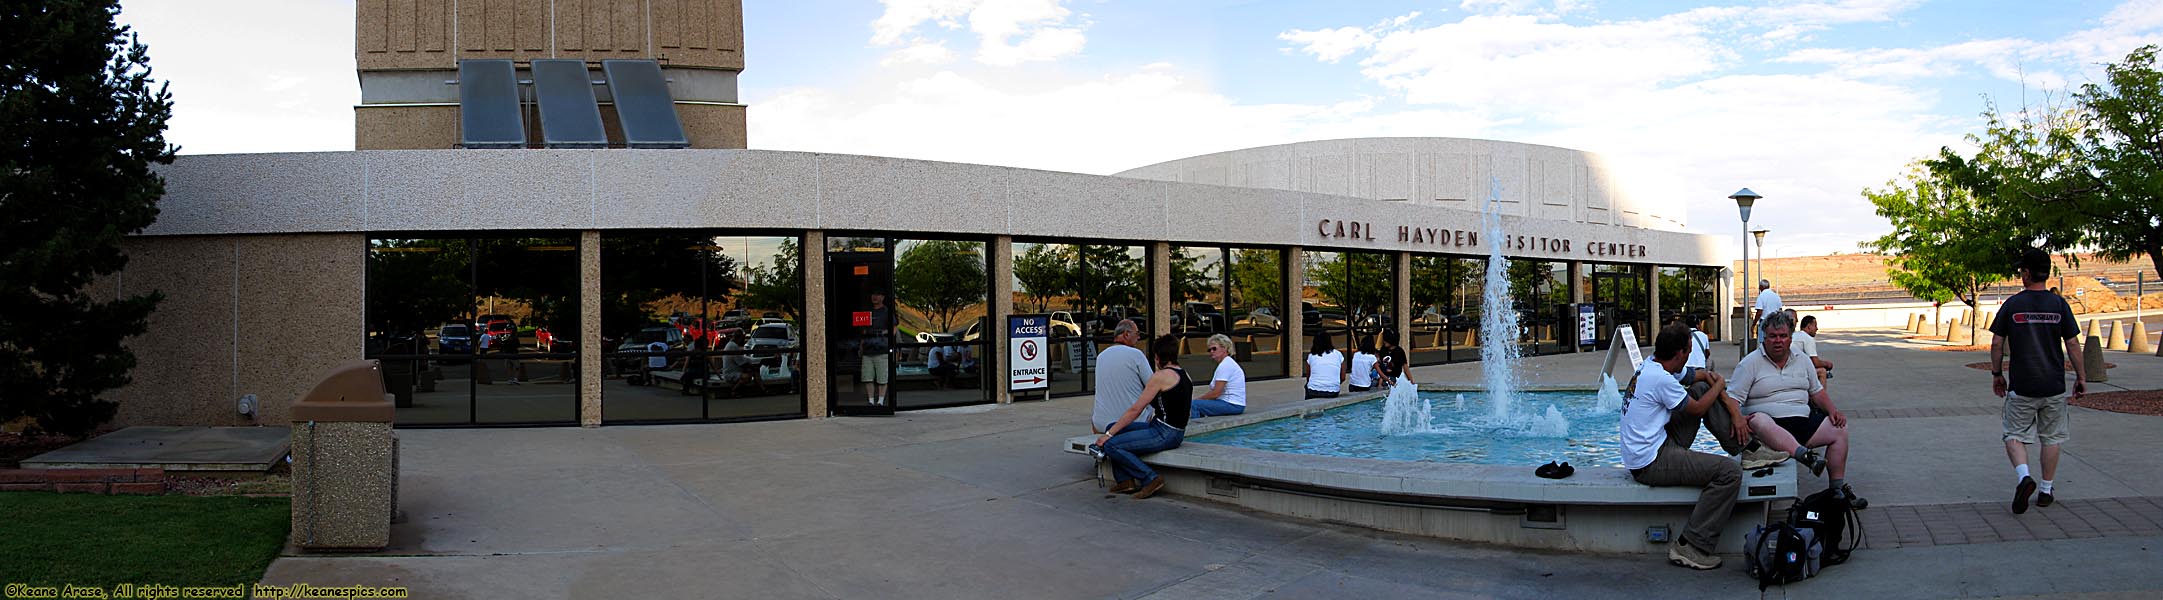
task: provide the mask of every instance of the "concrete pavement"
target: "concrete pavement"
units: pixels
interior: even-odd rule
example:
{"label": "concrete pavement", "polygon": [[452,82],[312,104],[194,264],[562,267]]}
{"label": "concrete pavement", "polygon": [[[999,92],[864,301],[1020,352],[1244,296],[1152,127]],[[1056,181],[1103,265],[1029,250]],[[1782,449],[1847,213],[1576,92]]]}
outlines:
{"label": "concrete pavement", "polygon": [[[1010,405],[915,412],[893,417],[712,425],[526,429],[404,430],[402,493],[408,521],[393,528],[393,548],[379,555],[283,557],[271,566],[266,583],[408,585],[416,597],[659,598],[965,598],[1646,597],[1758,597],[1735,556],[1723,570],[1694,573],[1649,557],[1536,552],[1403,536],[1247,512],[1196,498],[1163,497],[1140,501],[1102,491],[1087,460],[1059,452],[1053,442],[1086,429],[1089,397]],[[1874,543],[1851,562],[1786,590],[1801,597],[2156,597],[2163,589],[2163,509],[2127,500],[2163,497],[2163,419],[2075,409],[2059,497],[2108,503],[2116,512],[2074,514],[2071,504],[2033,509],[2014,524],[2077,517],[2146,528],[2051,540],[2038,524],[2027,541],[1914,542],[1900,531],[1870,531]],[[1927,352],[1889,332],[1826,331],[1821,344],[1837,368],[1835,398],[1844,411],[1887,415],[1854,419],[1855,463],[1848,479],[1880,509],[1903,506],[1928,516],[1947,506],[2008,501],[2013,475],[2003,455],[1987,374],[1959,366],[1984,354]],[[1521,369],[1530,383],[1583,383],[1597,367],[1597,353],[1528,358]],[[2163,359],[2117,353],[2111,385],[2163,389]],[[1421,382],[1471,382],[1479,373],[1477,363],[1418,368]],[[1257,406],[1296,400],[1300,381],[1256,382]],[[1906,408],[1943,408],[1951,416],[1890,416]]]}

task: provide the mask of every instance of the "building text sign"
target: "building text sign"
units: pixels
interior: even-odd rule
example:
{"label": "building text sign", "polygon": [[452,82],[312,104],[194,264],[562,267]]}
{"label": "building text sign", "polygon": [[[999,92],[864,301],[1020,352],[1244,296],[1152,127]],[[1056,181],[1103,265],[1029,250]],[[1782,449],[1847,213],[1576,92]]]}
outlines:
{"label": "building text sign", "polygon": [[1010,315],[1008,324],[1009,370],[1008,379],[1010,392],[1044,389],[1048,387],[1048,336],[1050,319],[1049,315]]}
{"label": "building text sign", "polygon": [[[1500,239],[1489,241],[1501,244],[1502,250],[1517,252],[1539,252],[1553,254],[1579,254],[1588,257],[1642,258],[1650,255],[1647,245],[1597,240],[1575,240],[1564,238],[1528,235],[1502,235]],[[1476,231],[1423,227],[1397,224],[1393,229],[1395,240],[1400,243],[1450,248],[1476,249],[1480,247],[1480,234]],[[1347,220],[1321,219],[1317,222],[1316,233],[1321,239],[1346,239],[1358,241],[1375,241],[1378,235],[1389,236],[1391,231],[1373,223]]]}

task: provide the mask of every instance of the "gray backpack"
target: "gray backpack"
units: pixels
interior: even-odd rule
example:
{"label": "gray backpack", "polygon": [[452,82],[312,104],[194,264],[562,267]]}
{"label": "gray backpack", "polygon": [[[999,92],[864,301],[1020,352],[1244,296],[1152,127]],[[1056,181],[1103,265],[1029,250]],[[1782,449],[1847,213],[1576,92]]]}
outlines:
{"label": "gray backpack", "polygon": [[1783,585],[1806,579],[1818,573],[1823,548],[1813,528],[1798,528],[1787,522],[1756,526],[1745,538],[1745,561],[1748,575],[1758,580],[1761,591],[1772,585]]}

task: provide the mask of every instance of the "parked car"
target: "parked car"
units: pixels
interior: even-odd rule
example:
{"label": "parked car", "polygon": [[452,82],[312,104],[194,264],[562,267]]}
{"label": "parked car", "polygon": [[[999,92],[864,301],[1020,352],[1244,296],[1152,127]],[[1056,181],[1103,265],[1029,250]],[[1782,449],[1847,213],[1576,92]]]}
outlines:
{"label": "parked car", "polygon": [[792,326],[785,323],[767,323],[751,329],[746,342],[747,348],[766,351],[752,353],[748,357],[760,363],[760,379],[769,384],[793,380],[792,354],[778,351],[798,347],[797,334]]}
{"label": "parked car", "polygon": [[437,333],[438,354],[471,354],[474,348],[473,327],[467,324],[459,323],[444,324]]}
{"label": "parked car", "polygon": [[1235,332],[1256,333],[1276,333],[1282,330],[1282,319],[1277,314],[1277,309],[1270,307],[1256,307],[1232,323],[1232,327]]}
{"label": "parked car", "polygon": [[1322,320],[1322,313],[1310,302],[1302,301],[1301,304],[1303,327],[1315,327],[1320,325]]}
{"label": "parked car", "polygon": [[[657,341],[666,343],[670,351],[686,349],[687,343],[681,331],[674,326],[658,326],[644,328],[628,337],[614,349],[619,353],[643,353],[648,351],[648,345]],[[625,356],[617,358],[614,362],[619,371],[632,372],[639,371],[648,358],[644,356]]]}
{"label": "parked car", "polygon": [[499,315],[484,315],[485,319],[477,321],[480,325],[480,331],[491,338],[489,342],[490,349],[495,352],[516,352],[519,338],[515,321]]}
{"label": "parked car", "polygon": [[1180,311],[1173,315],[1173,326],[1175,330],[1186,331],[1220,332],[1229,330],[1223,313],[1209,303],[1189,301],[1184,303]]}

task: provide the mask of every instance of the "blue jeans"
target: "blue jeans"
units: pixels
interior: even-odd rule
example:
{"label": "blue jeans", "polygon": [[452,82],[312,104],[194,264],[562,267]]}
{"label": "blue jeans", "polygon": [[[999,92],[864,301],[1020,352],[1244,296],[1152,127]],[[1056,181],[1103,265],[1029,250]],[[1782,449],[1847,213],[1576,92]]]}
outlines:
{"label": "blue jeans", "polygon": [[1148,454],[1178,447],[1183,440],[1183,431],[1153,423],[1132,423],[1102,445],[1102,451],[1112,466],[1117,480],[1146,483],[1159,477],[1156,472],[1140,460],[1138,454]]}
{"label": "blue jeans", "polygon": [[1191,405],[1190,418],[1195,418],[1211,416],[1219,416],[1243,414],[1245,407],[1217,399],[1200,399],[1192,401]]}

